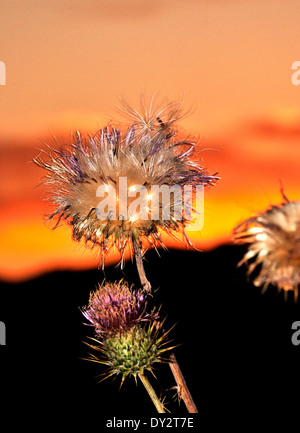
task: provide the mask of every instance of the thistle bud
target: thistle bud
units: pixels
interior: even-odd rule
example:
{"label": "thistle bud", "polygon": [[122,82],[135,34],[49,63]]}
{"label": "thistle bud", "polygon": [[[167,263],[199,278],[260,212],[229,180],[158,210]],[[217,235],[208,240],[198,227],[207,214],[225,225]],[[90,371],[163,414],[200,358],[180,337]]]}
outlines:
{"label": "thistle bud", "polygon": [[131,375],[135,377],[139,374],[143,374],[144,370],[152,371],[153,363],[164,362],[162,354],[172,348],[164,347],[167,343],[166,339],[168,332],[162,331],[162,324],[159,320],[158,312],[153,308],[149,313],[147,309],[148,304],[147,297],[144,291],[130,289],[127,283],[122,280],[118,282],[101,284],[97,291],[91,294],[88,306],[83,309],[83,315],[94,327],[96,336],[93,340],[95,344],[88,345],[97,351],[100,355],[90,355],[91,360],[104,364],[109,368],[108,375],[121,374],[123,382],[126,377]]}
{"label": "thistle bud", "polygon": [[133,376],[135,379],[138,374],[144,374],[145,370],[151,371],[154,364],[160,362],[164,362],[163,353],[171,349],[171,347],[165,347],[167,333],[162,331],[162,324],[156,321],[144,326],[136,325],[122,334],[109,335],[104,341],[94,340],[97,344],[88,345],[97,351],[100,356],[94,355],[90,355],[92,361],[102,363],[108,367],[107,377],[117,374],[122,375],[122,384],[127,376]]}

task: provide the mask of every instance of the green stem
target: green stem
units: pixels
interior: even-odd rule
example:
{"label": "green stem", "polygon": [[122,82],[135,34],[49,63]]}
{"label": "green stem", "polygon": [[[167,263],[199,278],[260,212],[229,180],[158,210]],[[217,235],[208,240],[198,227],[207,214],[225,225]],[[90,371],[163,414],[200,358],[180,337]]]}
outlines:
{"label": "green stem", "polygon": [[158,412],[159,413],[165,413],[164,405],[163,404],[159,399],[156,394],[152,386],[149,381],[145,376],[144,374],[140,373],[138,375],[140,379],[148,393],[150,397]]}
{"label": "green stem", "polygon": [[[176,382],[179,395],[183,400],[189,413],[198,413],[198,410],[194,402],[183,375],[175,356],[172,352],[169,358],[169,366]],[[137,268],[140,280],[143,287],[147,292],[151,292],[151,285],[146,276],[143,264],[142,259],[140,248],[134,236],[132,236],[132,240],[135,256]]]}

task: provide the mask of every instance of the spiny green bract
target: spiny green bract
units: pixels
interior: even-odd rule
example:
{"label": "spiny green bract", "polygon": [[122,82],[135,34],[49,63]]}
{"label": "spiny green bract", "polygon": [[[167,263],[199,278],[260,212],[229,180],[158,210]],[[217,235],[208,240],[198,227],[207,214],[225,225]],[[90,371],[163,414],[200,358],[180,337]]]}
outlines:
{"label": "spiny green bract", "polygon": [[162,330],[163,322],[154,321],[144,326],[137,325],[124,332],[117,333],[113,335],[107,336],[104,340],[96,339],[92,340],[98,344],[95,345],[87,344],[93,349],[97,351],[101,355],[90,354],[90,360],[94,362],[103,364],[107,366],[108,370],[104,378],[120,374],[122,377],[121,381],[123,382],[127,376],[133,376],[136,378],[138,374],[143,374],[145,369],[152,372],[152,367],[154,363],[167,361],[163,358],[163,353],[170,350],[175,346],[169,346],[170,340],[166,339],[169,331],[165,332]]}
{"label": "spiny green bract", "polygon": [[135,327],[128,332],[120,336],[115,336],[106,340],[104,344],[112,373],[121,374],[124,376],[131,375],[135,376],[139,373],[143,373],[144,369],[151,370],[151,365],[156,362],[160,361],[159,357],[160,351],[158,344],[153,340],[153,336],[147,330]]}

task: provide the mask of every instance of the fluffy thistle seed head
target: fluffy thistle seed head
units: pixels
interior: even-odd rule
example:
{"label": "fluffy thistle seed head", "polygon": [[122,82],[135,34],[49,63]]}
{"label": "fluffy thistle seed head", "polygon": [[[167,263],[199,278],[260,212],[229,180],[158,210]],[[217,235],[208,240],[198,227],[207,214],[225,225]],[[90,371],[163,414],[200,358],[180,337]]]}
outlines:
{"label": "fluffy thistle seed head", "polygon": [[253,280],[256,286],[263,286],[263,291],[265,291],[269,284],[275,285],[280,290],[284,290],[286,298],[288,291],[294,291],[295,301],[298,295],[298,286],[300,282],[300,202],[291,202],[287,201],[277,206],[273,206],[265,212],[258,215],[245,221],[236,227],[233,233],[236,243],[241,244],[249,244],[248,251],[239,264],[240,265],[255,257],[255,261],[249,265],[248,274],[250,274],[257,266],[261,264],[261,268],[258,276]]}
{"label": "fluffy thistle seed head", "polygon": [[[55,228],[63,219],[72,226],[72,238],[76,241],[83,240],[88,247],[100,246],[102,264],[104,265],[104,256],[114,244],[120,252],[122,265],[126,246],[134,235],[140,246],[146,237],[151,244],[160,243],[159,227],[172,235],[176,231],[182,231],[185,240],[189,241],[184,230],[187,220],[183,214],[180,220],[175,213],[176,201],[173,197],[170,203],[170,218],[162,218],[163,209],[160,202],[159,215],[153,219],[148,206],[143,204],[143,218],[128,211],[135,198],[133,194],[136,185],[147,188],[147,197],[151,197],[151,185],[165,185],[170,186],[179,185],[182,189],[186,184],[194,187],[199,185],[208,186],[214,185],[218,178],[214,175],[209,175],[199,162],[192,159],[196,143],[180,138],[174,125],[181,116],[181,104],[169,104],[154,111],[151,103],[148,111],[143,107],[141,114],[124,102],[124,109],[131,122],[125,131],[108,126],[86,139],[77,133],[70,149],[53,150],[49,156],[51,161],[45,162],[39,156],[33,161],[48,172],[45,181],[49,188],[49,198],[56,208],[48,219],[56,221]],[[107,217],[102,219],[97,214],[97,209],[100,199],[96,194],[100,187],[109,194],[113,187],[116,192],[116,218]],[[126,200],[119,194],[121,178],[127,178],[127,195]],[[128,210],[123,214],[123,209]]]}
{"label": "fluffy thistle seed head", "polygon": [[83,309],[83,315],[95,329],[96,334],[106,339],[109,336],[122,334],[138,324],[143,322],[157,320],[159,314],[154,310],[147,312],[148,303],[146,293],[140,290],[130,290],[127,283],[121,279],[121,281],[112,283],[104,283],[100,285],[97,291],[91,293],[88,306]]}

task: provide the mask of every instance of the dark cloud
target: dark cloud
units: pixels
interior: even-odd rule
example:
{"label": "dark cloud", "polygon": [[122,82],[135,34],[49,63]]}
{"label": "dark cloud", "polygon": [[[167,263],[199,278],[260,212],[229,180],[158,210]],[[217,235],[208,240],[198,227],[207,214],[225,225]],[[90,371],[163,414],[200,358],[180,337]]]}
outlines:
{"label": "dark cloud", "polygon": [[159,0],[108,0],[88,0],[84,2],[77,0],[68,0],[63,2],[59,1],[55,1],[51,2],[51,7],[56,11],[63,13],[71,19],[90,20],[98,20],[119,21],[117,20],[127,21],[139,19],[148,19],[158,14],[169,6],[166,3]]}
{"label": "dark cloud", "polygon": [[299,138],[299,145],[300,143],[300,116],[297,121],[291,122],[281,122],[274,120],[270,119],[270,120],[265,119],[253,122],[248,127],[250,132],[256,135],[266,136],[272,138],[272,137],[277,138],[285,138],[287,139]]}
{"label": "dark cloud", "polygon": [[200,4],[205,5],[205,2],[197,0],[172,0],[168,1],[156,0],[88,0],[84,2],[80,0],[67,0],[63,2],[60,0],[51,0],[53,1],[46,6],[59,13],[62,13],[72,19],[78,19],[81,21],[87,20],[92,21],[98,20],[105,21],[125,21],[150,19],[162,13],[167,13],[178,7],[186,9],[194,5]]}

